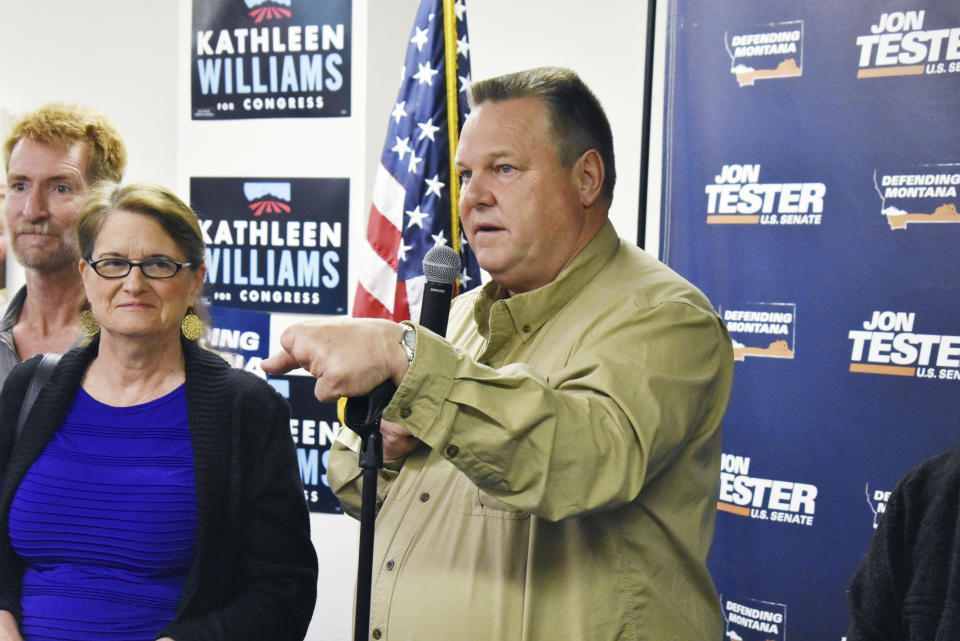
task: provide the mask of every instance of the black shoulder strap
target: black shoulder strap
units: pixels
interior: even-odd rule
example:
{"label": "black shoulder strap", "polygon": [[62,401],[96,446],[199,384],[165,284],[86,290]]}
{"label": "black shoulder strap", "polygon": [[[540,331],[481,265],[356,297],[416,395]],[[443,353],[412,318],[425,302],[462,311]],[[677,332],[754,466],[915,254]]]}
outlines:
{"label": "black shoulder strap", "polygon": [[40,390],[50,378],[56,365],[60,358],[60,354],[50,353],[45,353],[40,362],[32,377],[24,398],[18,420],[15,433],[15,440],[19,439],[28,415],[38,395]]}

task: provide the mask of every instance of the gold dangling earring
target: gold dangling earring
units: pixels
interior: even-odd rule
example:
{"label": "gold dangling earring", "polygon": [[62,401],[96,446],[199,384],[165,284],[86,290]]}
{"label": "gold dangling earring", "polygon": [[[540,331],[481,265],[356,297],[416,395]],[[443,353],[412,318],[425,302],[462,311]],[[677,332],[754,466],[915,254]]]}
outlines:
{"label": "gold dangling earring", "polygon": [[199,317],[194,313],[192,308],[190,308],[187,314],[183,319],[181,325],[181,329],[183,336],[189,340],[195,341],[200,337],[203,328],[203,324]]}
{"label": "gold dangling earring", "polygon": [[89,309],[84,309],[79,313],[78,323],[82,334],[91,338],[97,335],[100,330],[100,324]]}

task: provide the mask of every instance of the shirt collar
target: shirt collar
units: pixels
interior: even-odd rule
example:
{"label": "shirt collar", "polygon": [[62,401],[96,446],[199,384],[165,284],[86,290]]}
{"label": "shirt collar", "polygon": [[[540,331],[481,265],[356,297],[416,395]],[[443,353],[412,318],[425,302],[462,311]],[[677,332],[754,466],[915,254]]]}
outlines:
{"label": "shirt collar", "polygon": [[510,297],[505,288],[492,281],[484,286],[474,306],[474,318],[481,334],[489,339],[489,318],[494,305],[501,304],[513,320],[517,334],[524,340],[551,318],[580,290],[584,288],[615,255],[619,246],[620,240],[611,222],[607,220],[604,226],[588,244],[553,281],[537,289]]}
{"label": "shirt collar", "polygon": [[9,303],[5,312],[0,322],[0,343],[5,344],[15,355],[17,352],[13,336],[13,328],[18,321],[26,296],[26,287],[24,284]]}
{"label": "shirt collar", "polygon": [[26,296],[26,287],[24,284],[10,301],[3,316],[0,320],[0,332],[7,332],[15,325],[19,318]]}

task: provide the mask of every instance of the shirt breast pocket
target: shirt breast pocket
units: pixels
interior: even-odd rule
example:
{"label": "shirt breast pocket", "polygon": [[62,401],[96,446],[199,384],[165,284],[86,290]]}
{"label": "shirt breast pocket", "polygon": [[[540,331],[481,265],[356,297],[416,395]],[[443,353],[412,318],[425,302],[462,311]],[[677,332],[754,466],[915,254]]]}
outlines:
{"label": "shirt breast pocket", "polygon": [[515,508],[485,492],[479,488],[462,472],[458,472],[453,485],[456,509],[462,514],[469,516],[479,516],[517,521],[529,518],[530,513]]}
{"label": "shirt breast pocket", "polygon": [[478,488],[474,488],[474,495],[480,512],[483,516],[511,520],[521,520],[529,518],[530,513],[525,511],[520,510],[498,499]]}

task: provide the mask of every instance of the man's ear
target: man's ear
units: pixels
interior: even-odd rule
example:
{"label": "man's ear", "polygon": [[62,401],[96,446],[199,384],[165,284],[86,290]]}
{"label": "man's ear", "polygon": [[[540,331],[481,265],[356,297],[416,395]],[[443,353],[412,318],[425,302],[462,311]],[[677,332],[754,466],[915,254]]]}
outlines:
{"label": "man's ear", "polygon": [[577,179],[581,205],[585,208],[591,207],[602,194],[605,171],[603,161],[599,153],[594,149],[589,149],[575,162],[575,178]]}

